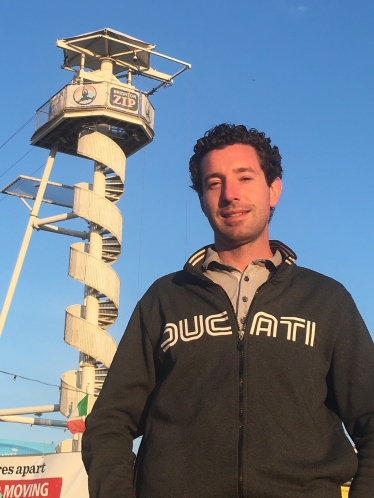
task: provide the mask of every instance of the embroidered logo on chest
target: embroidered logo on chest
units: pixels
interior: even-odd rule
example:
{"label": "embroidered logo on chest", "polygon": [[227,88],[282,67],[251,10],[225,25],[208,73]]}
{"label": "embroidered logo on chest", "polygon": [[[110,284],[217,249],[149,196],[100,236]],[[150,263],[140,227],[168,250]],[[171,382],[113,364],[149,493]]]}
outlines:
{"label": "embroidered logo on chest", "polygon": [[279,322],[277,318],[264,312],[258,312],[254,317],[250,330],[250,335],[254,335],[258,336],[264,332],[269,337],[276,337],[281,334],[286,336],[286,340],[295,342],[304,340],[306,345],[314,347],[316,328],[316,323],[299,317],[293,317],[281,316]]}
{"label": "embroidered logo on chest", "polygon": [[[232,335],[233,331],[230,324],[227,311],[218,314],[210,315],[204,318],[204,315],[195,315],[190,319],[186,319],[179,320],[177,324],[169,322],[165,325],[163,333],[163,341],[160,346],[164,352],[177,343],[179,339],[185,342],[193,341],[201,338],[204,333],[214,337]],[[279,320],[273,315],[263,312],[257,312],[253,318],[249,332],[250,335],[255,336],[265,335],[270,338],[284,338],[289,341],[296,342],[302,341],[308,346],[313,347],[315,342],[316,328],[316,323],[312,321],[297,317],[281,316]]]}
{"label": "embroidered logo on chest", "polygon": [[210,315],[204,318],[204,315],[197,315],[193,316],[193,326],[187,318],[178,321],[178,325],[173,323],[166,323],[163,334],[166,338],[161,345],[162,350],[165,352],[172,346],[176,344],[179,338],[185,342],[196,340],[202,337],[203,334],[206,333],[212,336],[216,336],[231,335],[233,332],[229,322],[227,310],[218,314]]}

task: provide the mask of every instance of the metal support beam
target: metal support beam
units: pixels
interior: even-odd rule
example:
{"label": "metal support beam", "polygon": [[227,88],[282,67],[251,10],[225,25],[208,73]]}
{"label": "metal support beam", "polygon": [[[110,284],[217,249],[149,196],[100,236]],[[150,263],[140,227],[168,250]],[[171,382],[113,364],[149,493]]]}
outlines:
{"label": "metal support beam", "polygon": [[35,221],[37,218],[44,195],[57,151],[57,146],[54,146],[51,150],[47,161],[35,200],[26,229],[25,233],[14,269],[1,313],[0,318],[0,337],[9,311],[9,310],[14,293],[24,261],[25,257],[30,241]]}
{"label": "metal support beam", "polygon": [[42,225],[36,228],[38,231],[40,230],[52,232],[75,237],[85,240],[89,238],[89,233],[84,231],[78,231],[52,225],[46,224],[47,225]]}
{"label": "metal support beam", "polygon": [[19,197],[19,198],[21,201],[27,208],[31,213],[32,209],[32,208],[23,197]]}
{"label": "metal support beam", "polygon": [[23,423],[21,424],[36,425],[43,426],[58,427],[67,428],[67,421],[58,420],[46,419],[31,417],[5,416],[4,417],[0,417],[0,421],[2,422]]}
{"label": "metal support beam", "polygon": [[78,218],[78,216],[72,212],[68,212],[70,213],[65,213],[58,215],[48,217],[40,219],[35,220],[34,227],[36,229],[40,228],[42,224],[43,225],[51,223],[54,223],[71,219]]}
{"label": "metal support beam", "polygon": [[58,412],[60,409],[60,404],[53,404],[51,405],[34,406],[28,407],[14,408],[0,409],[0,417],[5,416],[11,416],[25,414],[38,414],[54,412]]}

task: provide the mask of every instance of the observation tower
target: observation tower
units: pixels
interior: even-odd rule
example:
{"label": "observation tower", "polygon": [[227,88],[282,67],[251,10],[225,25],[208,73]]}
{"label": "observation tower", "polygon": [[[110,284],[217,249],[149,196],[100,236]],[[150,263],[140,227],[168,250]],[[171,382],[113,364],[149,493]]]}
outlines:
{"label": "observation tower", "polygon": [[[50,150],[49,156],[41,179],[21,175],[0,192],[21,198],[30,211],[30,217],[0,317],[0,335],[5,322],[31,237],[34,229],[71,236],[82,240],[71,244],[68,275],[84,284],[82,303],[69,305],[66,310],[64,340],[79,351],[79,369],[64,373],[61,378],[60,404],[0,410],[0,421],[65,427],[65,421],[19,416],[19,415],[59,411],[68,419],[83,399],[89,413],[101,388],[116,349],[115,341],[106,330],[115,322],[118,315],[120,278],[111,265],[120,257],[122,240],[122,215],[116,204],[123,194],[126,158],[150,143],[154,135],[154,109],[149,98],[159,87],[171,85],[175,77],[190,68],[189,64],[156,52],[155,46],[111,29],[97,31],[59,40],[56,45],[63,49],[63,68],[74,72],[73,80],[58,92],[37,110],[35,128],[30,144]],[[93,160],[93,176],[85,182],[71,186],[49,181],[50,175],[57,152]],[[164,59],[177,66],[177,71],[170,75],[151,68],[151,57]],[[70,210],[62,214],[39,218],[39,212],[42,202],[61,206]],[[72,438],[61,442],[56,451],[80,451],[81,432],[77,432]],[[58,224],[74,218],[82,218],[88,222],[88,231],[73,230]],[[138,90],[133,84],[134,76],[154,80],[155,85],[150,91]]]}

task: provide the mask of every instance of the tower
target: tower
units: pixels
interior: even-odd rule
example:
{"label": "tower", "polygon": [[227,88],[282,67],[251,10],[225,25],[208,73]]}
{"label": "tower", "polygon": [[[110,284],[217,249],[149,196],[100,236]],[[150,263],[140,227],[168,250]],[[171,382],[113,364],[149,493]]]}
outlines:
{"label": "tower", "polygon": [[[53,96],[36,113],[35,131],[31,139],[31,145],[49,149],[49,156],[41,179],[20,176],[1,191],[5,193],[34,201],[30,211],[30,217],[0,318],[1,334],[33,230],[44,230],[83,239],[70,247],[69,275],[84,285],[83,303],[70,305],[66,310],[64,340],[79,351],[79,369],[64,373],[61,378],[60,404],[25,408],[21,411],[1,410],[1,419],[12,418],[16,414],[58,411],[69,418],[83,399],[89,413],[100,390],[116,349],[116,344],[107,331],[118,315],[120,278],[111,265],[120,257],[122,240],[122,215],[116,204],[124,190],[126,158],[150,143],[154,135],[154,109],[149,98],[158,88],[172,84],[174,78],[188,68],[189,64],[156,52],[155,46],[110,29],[109,28],[57,41],[57,46],[64,50],[63,68],[75,72],[72,81]],[[87,182],[70,186],[48,181],[57,152],[94,160],[93,177]],[[44,218],[38,218],[41,202],[47,202],[71,209],[69,212]],[[178,71],[171,75],[153,69],[150,64],[154,55],[179,66]],[[88,231],[76,231],[56,224],[74,218],[82,218],[88,222]],[[80,447],[80,431],[73,438],[60,444],[59,451],[78,451]],[[137,89],[133,83],[135,77],[156,80],[156,85],[149,91]],[[62,425],[57,421],[45,421],[45,425]]]}

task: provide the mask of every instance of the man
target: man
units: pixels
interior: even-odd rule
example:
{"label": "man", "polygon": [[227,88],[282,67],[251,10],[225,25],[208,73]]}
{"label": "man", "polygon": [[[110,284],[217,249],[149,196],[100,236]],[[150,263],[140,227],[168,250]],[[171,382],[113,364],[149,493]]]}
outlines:
{"label": "man", "polygon": [[[137,305],[117,352],[102,391],[87,422],[87,429],[83,439],[83,458],[88,472],[91,498],[301,498],[339,498],[341,485],[354,476],[349,498],[368,498],[374,496],[374,345],[349,294],[340,284],[327,277],[295,265],[295,254],[282,243],[269,241],[268,223],[281,194],[281,159],[278,150],[264,134],[241,126],[222,124],[207,132],[196,144],[190,163],[192,186],[198,193],[202,209],[214,231],[214,245],[203,248],[190,257],[183,270],[157,280]],[[133,470],[132,440],[141,435],[143,439]],[[342,421],[356,445],[358,457],[345,434]]]}

